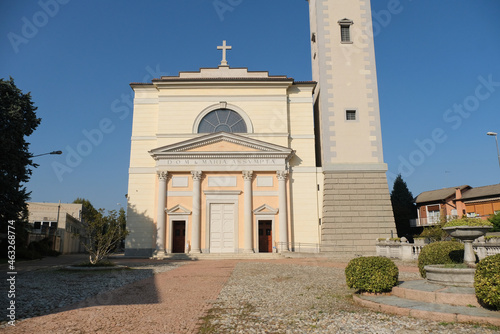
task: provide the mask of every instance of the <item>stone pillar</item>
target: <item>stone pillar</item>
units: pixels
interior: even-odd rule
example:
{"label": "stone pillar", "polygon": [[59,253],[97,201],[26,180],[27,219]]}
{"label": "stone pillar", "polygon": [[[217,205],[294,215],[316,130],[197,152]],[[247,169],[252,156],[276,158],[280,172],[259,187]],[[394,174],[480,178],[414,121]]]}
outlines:
{"label": "stone pillar", "polygon": [[158,186],[158,190],[157,217],[157,228],[156,249],[153,257],[160,257],[160,258],[165,256],[165,223],[166,219],[165,214],[166,187],[166,183],[168,175],[168,172],[164,171],[160,171],[158,174],[158,178],[159,182]]}
{"label": "stone pillar", "polygon": [[201,235],[201,191],[200,182],[202,175],[202,171],[192,171],[193,185],[193,203],[192,216],[191,239],[191,253],[201,253],[200,245]]}
{"label": "stone pillar", "polygon": [[280,243],[278,249],[280,251],[288,251],[288,235],[287,212],[287,203],[286,182],[288,174],[288,171],[284,170],[285,171],[278,171],[277,175],[279,186],[279,241]]}
{"label": "stone pillar", "polygon": [[252,234],[252,181],[253,171],[243,171],[244,185],[244,245],[243,253],[254,253],[252,242],[253,241]]}

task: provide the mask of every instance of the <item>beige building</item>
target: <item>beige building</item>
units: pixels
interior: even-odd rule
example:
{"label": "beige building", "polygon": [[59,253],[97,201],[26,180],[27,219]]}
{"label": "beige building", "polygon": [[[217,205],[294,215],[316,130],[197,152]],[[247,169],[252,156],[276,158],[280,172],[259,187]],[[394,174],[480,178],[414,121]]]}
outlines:
{"label": "beige building", "polygon": [[[390,236],[391,227],[395,232],[382,154],[373,43],[370,33],[361,41],[350,40],[354,24],[363,26],[369,23],[370,11],[369,1],[317,1],[310,0],[314,82],[298,82],[285,76],[272,76],[265,72],[253,72],[243,68],[229,68],[225,51],[231,48],[223,42],[221,64],[216,68],[204,68],[194,72],[182,72],[177,76],[165,76],[148,83],[134,83],[130,85],[135,92],[129,180],[126,256],[162,256],[166,253],[254,253],[292,251],[308,252],[375,253],[375,239]],[[344,47],[356,51],[349,59],[344,58]]]}
{"label": "beige building", "polygon": [[53,249],[64,254],[83,252],[84,250],[79,237],[74,236],[74,233],[80,233],[82,228],[81,216],[82,212],[82,204],[50,203],[28,202],[28,210],[29,214],[28,221],[32,228],[30,235],[30,240],[39,240],[46,237],[50,238],[53,243]]}

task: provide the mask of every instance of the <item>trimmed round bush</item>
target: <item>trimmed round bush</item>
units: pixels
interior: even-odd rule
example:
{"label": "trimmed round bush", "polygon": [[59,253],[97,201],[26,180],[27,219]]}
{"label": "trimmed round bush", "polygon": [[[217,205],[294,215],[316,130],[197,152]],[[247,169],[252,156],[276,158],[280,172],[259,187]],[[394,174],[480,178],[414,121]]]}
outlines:
{"label": "trimmed round bush", "polygon": [[345,270],[347,287],[356,289],[361,292],[371,292],[375,293],[391,291],[392,287],[398,284],[398,280],[399,270],[392,260],[382,257],[361,257],[353,259],[349,262]]}
{"label": "trimmed round bush", "polygon": [[427,245],[423,247],[421,252],[418,258],[418,264],[420,275],[424,278],[426,278],[426,273],[424,269],[425,265],[452,264],[459,263],[463,263],[464,255],[464,246],[462,243],[455,241],[439,241]]}
{"label": "trimmed round bush", "polygon": [[476,296],[481,304],[489,308],[500,310],[500,254],[496,254],[485,258],[478,263],[475,272],[474,284]]}

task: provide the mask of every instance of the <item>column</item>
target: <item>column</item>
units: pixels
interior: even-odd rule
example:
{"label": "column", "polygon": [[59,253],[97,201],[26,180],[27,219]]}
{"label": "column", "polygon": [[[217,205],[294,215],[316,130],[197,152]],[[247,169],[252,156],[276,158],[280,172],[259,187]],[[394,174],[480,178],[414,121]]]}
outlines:
{"label": "column", "polygon": [[202,175],[202,171],[192,171],[193,185],[193,197],[192,216],[191,239],[191,249],[190,253],[201,253],[200,245],[201,235],[201,190],[200,183]]}
{"label": "column", "polygon": [[244,245],[243,253],[254,253],[252,242],[253,238],[252,237],[253,230],[252,232],[252,181],[253,171],[243,171],[244,185]]}
{"label": "column", "polygon": [[158,188],[158,193],[157,200],[158,198],[157,209],[157,233],[156,248],[154,256],[157,257],[161,257],[165,256],[165,211],[166,189],[166,185],[168,174],[168,172],[164,171],[160,171],[158,174],[158,181],[159,179]]}
{"label": "column", "polygon": [[279,240],[278,251],[288,251],[288,235],[287,212],[287,205],[286,182],[289,171],[283,170],[285,171],[277,171],[277,175],[279,186]]}

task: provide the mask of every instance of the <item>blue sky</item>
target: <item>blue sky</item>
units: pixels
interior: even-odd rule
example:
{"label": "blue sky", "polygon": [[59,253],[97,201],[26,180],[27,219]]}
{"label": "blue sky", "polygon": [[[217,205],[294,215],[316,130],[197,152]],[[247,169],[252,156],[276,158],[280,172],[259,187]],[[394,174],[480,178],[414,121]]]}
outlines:
{"label": "blue sky", "polygon": [[[59,156],[50,155],[35,158],[39,165],[27,186],[34,201],[71,202],[77,197],[86,197],[97,207],[117,209],[126,202],[132,115],[130,82],[146,82],[155,77],[219,65],[221,54],[216,48],[225,39],[234,48],[227,53],[230,66],[269,71],[272,75],[287,75],[298,80],[311,80],[308,4],[305,0],[226,0],[142,1],[50,0],[32,1],[4,0],[0,3],[0,78],[12,76],[20,89],[31,94],[43,123],[29,139],[34,155],[60,149],[65,153]],[[459,1],[453,0],[372,0],[384,157],[389,167],[389,187],[399,171],[415,196],[423,191],[464,184],[476,187],[500,182],[500,174],[494,138],[486,135],[488,131],[500,132],[500,2],[495,0]],[[213,4],[226,5],[224,13]],[[78,158],[71,151],[86,153]],[[66,165],[56,173],[54,166]],[[387,8],[398,8],[392,14]]]}

